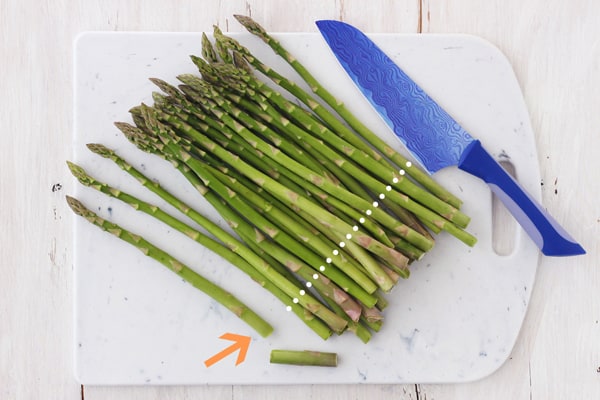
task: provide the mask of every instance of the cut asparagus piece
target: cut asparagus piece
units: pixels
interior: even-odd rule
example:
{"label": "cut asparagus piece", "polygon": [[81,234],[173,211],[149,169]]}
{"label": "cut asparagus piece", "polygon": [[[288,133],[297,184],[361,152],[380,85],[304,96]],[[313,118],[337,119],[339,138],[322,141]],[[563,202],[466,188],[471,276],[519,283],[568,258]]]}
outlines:
{"label": "cut asparagus piece", "polygon": [[338,361],[336,353],[327,352],[311,351],[303,350],[305,351],[283,350],[276,349],[271,351],[270,356],[270,363],[281,364],[287,364],[307,366],[337,367],[337,363]]}

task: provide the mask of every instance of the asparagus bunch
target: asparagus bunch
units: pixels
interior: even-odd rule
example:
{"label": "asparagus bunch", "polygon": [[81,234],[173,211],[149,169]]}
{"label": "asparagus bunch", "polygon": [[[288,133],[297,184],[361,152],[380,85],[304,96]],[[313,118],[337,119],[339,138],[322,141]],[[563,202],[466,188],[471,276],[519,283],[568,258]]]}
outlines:
{"label": "asparagus bunch", "polygon": [[[460,201],[384,143],[365,127],[322,87],[298,61],[256,23],[245,17],[235,17],[253,33],[257,34],[298,71],[317,95],[321,96],[339,115],[334,114],[295,83],[262,63],[247,49],[215,28],[215,45],[203,34],[202,57],[191,56],[192,62],[198,67],[199,75],[185,74],[177,77],[181,84],[175,87],[160,79],[150,79],[161,91],[153,93],[154,104],[134,106],[130,111],[133,123],[119,122],[115,124],[128,140],[141,150],[168,160],[232,227],[235,237],[144,175],[112,150],[97,144],[88,146],[91,151],[113,161],[142,184],[206,229],[211,236],[206,236],[156,207],[93,178],[74,163],[68,166],[81,183],[125,202],[155,217],[212,250],[239,268],[277,297],[310,328],[326,340],[332,333],[353,332],[365,343],[382,326],[382,311],[387,304],[385,297],[400,279],[409,277],[409,266],[433,248],[435,234],[445,231],[468,245],[475,244],[475,238],[464,230],[470,218],[459,210]],[[302,106],[256,76],[255,71],[260,71],[307,106]]]}

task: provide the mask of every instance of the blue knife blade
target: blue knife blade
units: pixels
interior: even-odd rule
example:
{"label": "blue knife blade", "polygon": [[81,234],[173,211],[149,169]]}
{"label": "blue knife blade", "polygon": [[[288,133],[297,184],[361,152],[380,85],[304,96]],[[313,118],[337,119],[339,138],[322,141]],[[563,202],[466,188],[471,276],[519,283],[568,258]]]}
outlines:
{"label": "blue knife blade", "polygon": [[346,23],[330,20],[324,20],[315,22],[325,40],[346,72],[373,106],[408,149],[429,172],[433,173],[445,167],[455,166],[484,180],[501,200],[545,255],[562,256],[585,254],[584,250],[498,163],[483,147],[480,141],[475,139],[430,97],[373,42],[361,31]]}

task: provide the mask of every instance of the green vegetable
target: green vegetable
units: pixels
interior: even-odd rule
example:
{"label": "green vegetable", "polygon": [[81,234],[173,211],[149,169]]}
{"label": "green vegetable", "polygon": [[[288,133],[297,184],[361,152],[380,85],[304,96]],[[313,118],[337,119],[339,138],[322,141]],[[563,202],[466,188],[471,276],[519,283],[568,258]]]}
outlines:
{"label": "green vegetable", "polygon": [[265,337],[271,334],[273,330],[272,326],[230,293],[206,279],[170,255],[149,242],[142,237],[127,230],[113,223],[101,218],[87,208],[78,200],[67,195],[67,201],[71,209],[78,215],[83,217],[90,222],[103,230],[136,247],[146,255],[156,260],[191,284],[191,285],[205,293],[228,309],[258,332],[261,336]]}
{"label": "green vegetable", "polygon": [[308,366],[336,367],[338,361],[336,353],[313,351],[272,350],[270,354],[270,363],[281,364],[287,364]]}
{"label": "green vegetable", "polygon": [[[399,280],[409,276],[409,266],[434,248],[434,235],[444,231],[471,246],[476,239],[464,230],[470,218],[459,210],[461,202],[415,166],[408,167],[404,158],[395,152],[355,118],[286,50],[250,18],[235,16],[247,29],[260,37],[290,64],[327,105],[323,105],[294,82],[265,65],[247,49],[215,28],[213,45],[206,34],[202,34],[201,57],[190,56],[200,73],[176,75],[181,83],[177,88],[161,79],[150,79],[161,90],[152,94],[154,105],[140,104],[130,109],[133,123],[115,122],[117,127],[138,149],[169,161],[232,229],[230,233],[144,175],[110,149],[98,144],[87,145],[92,152],[111,160],[140,183],[206,230],[205,235],[160,209],[90,176],[79,166],[69,162],[69,168],[81,183],[116,198],[178,230],[233,264],[275,296],[322,339],[349,331],[366,343],[383,325],[383,311],[388,304],[386,297]],[[264,336],[270,332],[257,315],[223,294],[154,245],[96,216],[73,199],[68,199],[74,211],[106,230],[137,246],[225,304]],[[337,365],[336,354],[274,350],[271,361],[304,365]],[[279,85],[267,84],[254,75],[255,69]],[[284,95],[279,88],[290,92]]]}

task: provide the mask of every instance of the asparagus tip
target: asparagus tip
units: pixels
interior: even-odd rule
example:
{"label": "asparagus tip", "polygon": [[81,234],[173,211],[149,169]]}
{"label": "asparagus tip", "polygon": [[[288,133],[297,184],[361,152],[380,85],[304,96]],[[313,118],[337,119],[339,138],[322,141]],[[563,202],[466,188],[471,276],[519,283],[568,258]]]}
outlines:
{"label": "asparagus tip", "polygon": [[180,95],[180,94],[174,86],[161,79],[157,78],[149,78],[149,80],[153,83],[161,90],[165,93],[172,96],[176,97]]}
{"label": "asparagus tip", "polygon": [[89,150],[105,158],[109,158],[114,155],[114,151],[101,144],[95,143],[90,143],[86,145]]}
{"label": "asparagus tip", "polygon": [[190,82],[193,80],[195,80],[196,76],[192,74],[180,74],[175,77],[183,83],[189,85],[189,81]]}
{"label": "asparagus tip", "polygon": [[255,21],[249,16],[238,15],[234,15],[237,21],[242,25],[251,33],[255,35],[261,39],[266,43],[273,41],[273,39],[262,26]]}
{"label": "asparagus tip", "polygon": [[122,122],[115,122],[114,124],[129,140],[129,138],[142,135],[142,132],[139,128],[128,123]]}
{"label": "asparagus tip", "polygon": [[153,91],[151,95],[153,99],[155,107],[162,109],[166,106],[168,106],[173,103],[171,103],[172,98],[168,97],[170,96],[165,96],[164,94],[159,92]]}
{"label": "asparagus tip", "polygon": [[135,106],[131,108],[127,111],[133,115],[141,115],[141,107],[139,106]]}
{"label": "asparagus tip", "polygon": [[149,106],[144,103],[142,103],[140,107],[143,118],[149,128],[156,129],[161,127],[161,125],[156,116],[156,110]]}
{"label": "asparagus tip", "polygon": [[202,58],[196,55],[192,54],[189,56],[194,63],[195,65],[197,62],[202,63],[206,63],[206,61]]}
{"label": "asparagus tip", "polygon": [[215,63],[218,62],[218,58],[214,48],[206,33],[203,32],[202,35],[201,43],[202,51],[202,55],[207,61],[211,63]]}
{"label": "asparagus tip", "polygon": [[86,217],[93,213],[84,206],[80,201],[75,198],[68,195],[67,194],[66,199],[66,200],[69,206],[73,211],[76,214],[83,217]]}
{"label": "asparagus tip", "polygon": [[213,33],[215,36],[219,36],[223,35],[223,33],[221,29],[220,29],[218,25],[213,25]]}
{"label": "asparagus tip", "polygon": [[247,61],[243,56],[243,55],[236,51],[233,52],[233,57],[234,65],[242,71],[249,74],[252,74],[252,70],[249,63]]}
{"label": "asparagus tip", "polygon": [[128,140],[139,148],[144,151],[150,151],[151,147],[148,140],[146,138],[146,133],[138,127],[130,125],[131,124],[120,122],[115,122],[115,124],[121,131]]}
{"label": "asparagus tip", "polygon": [[66,161],[67,164],[70,171],[75,178],[81,183],[87,186],[89,182],[89,177],[84,169],[76,164],[70,161]]}
{"label": "asparagus tip", "polygon": [[234,18],[249,31],[260,36],[268,35],[264,28],[252,19],[251,17],[238,14],[234,14]]}

